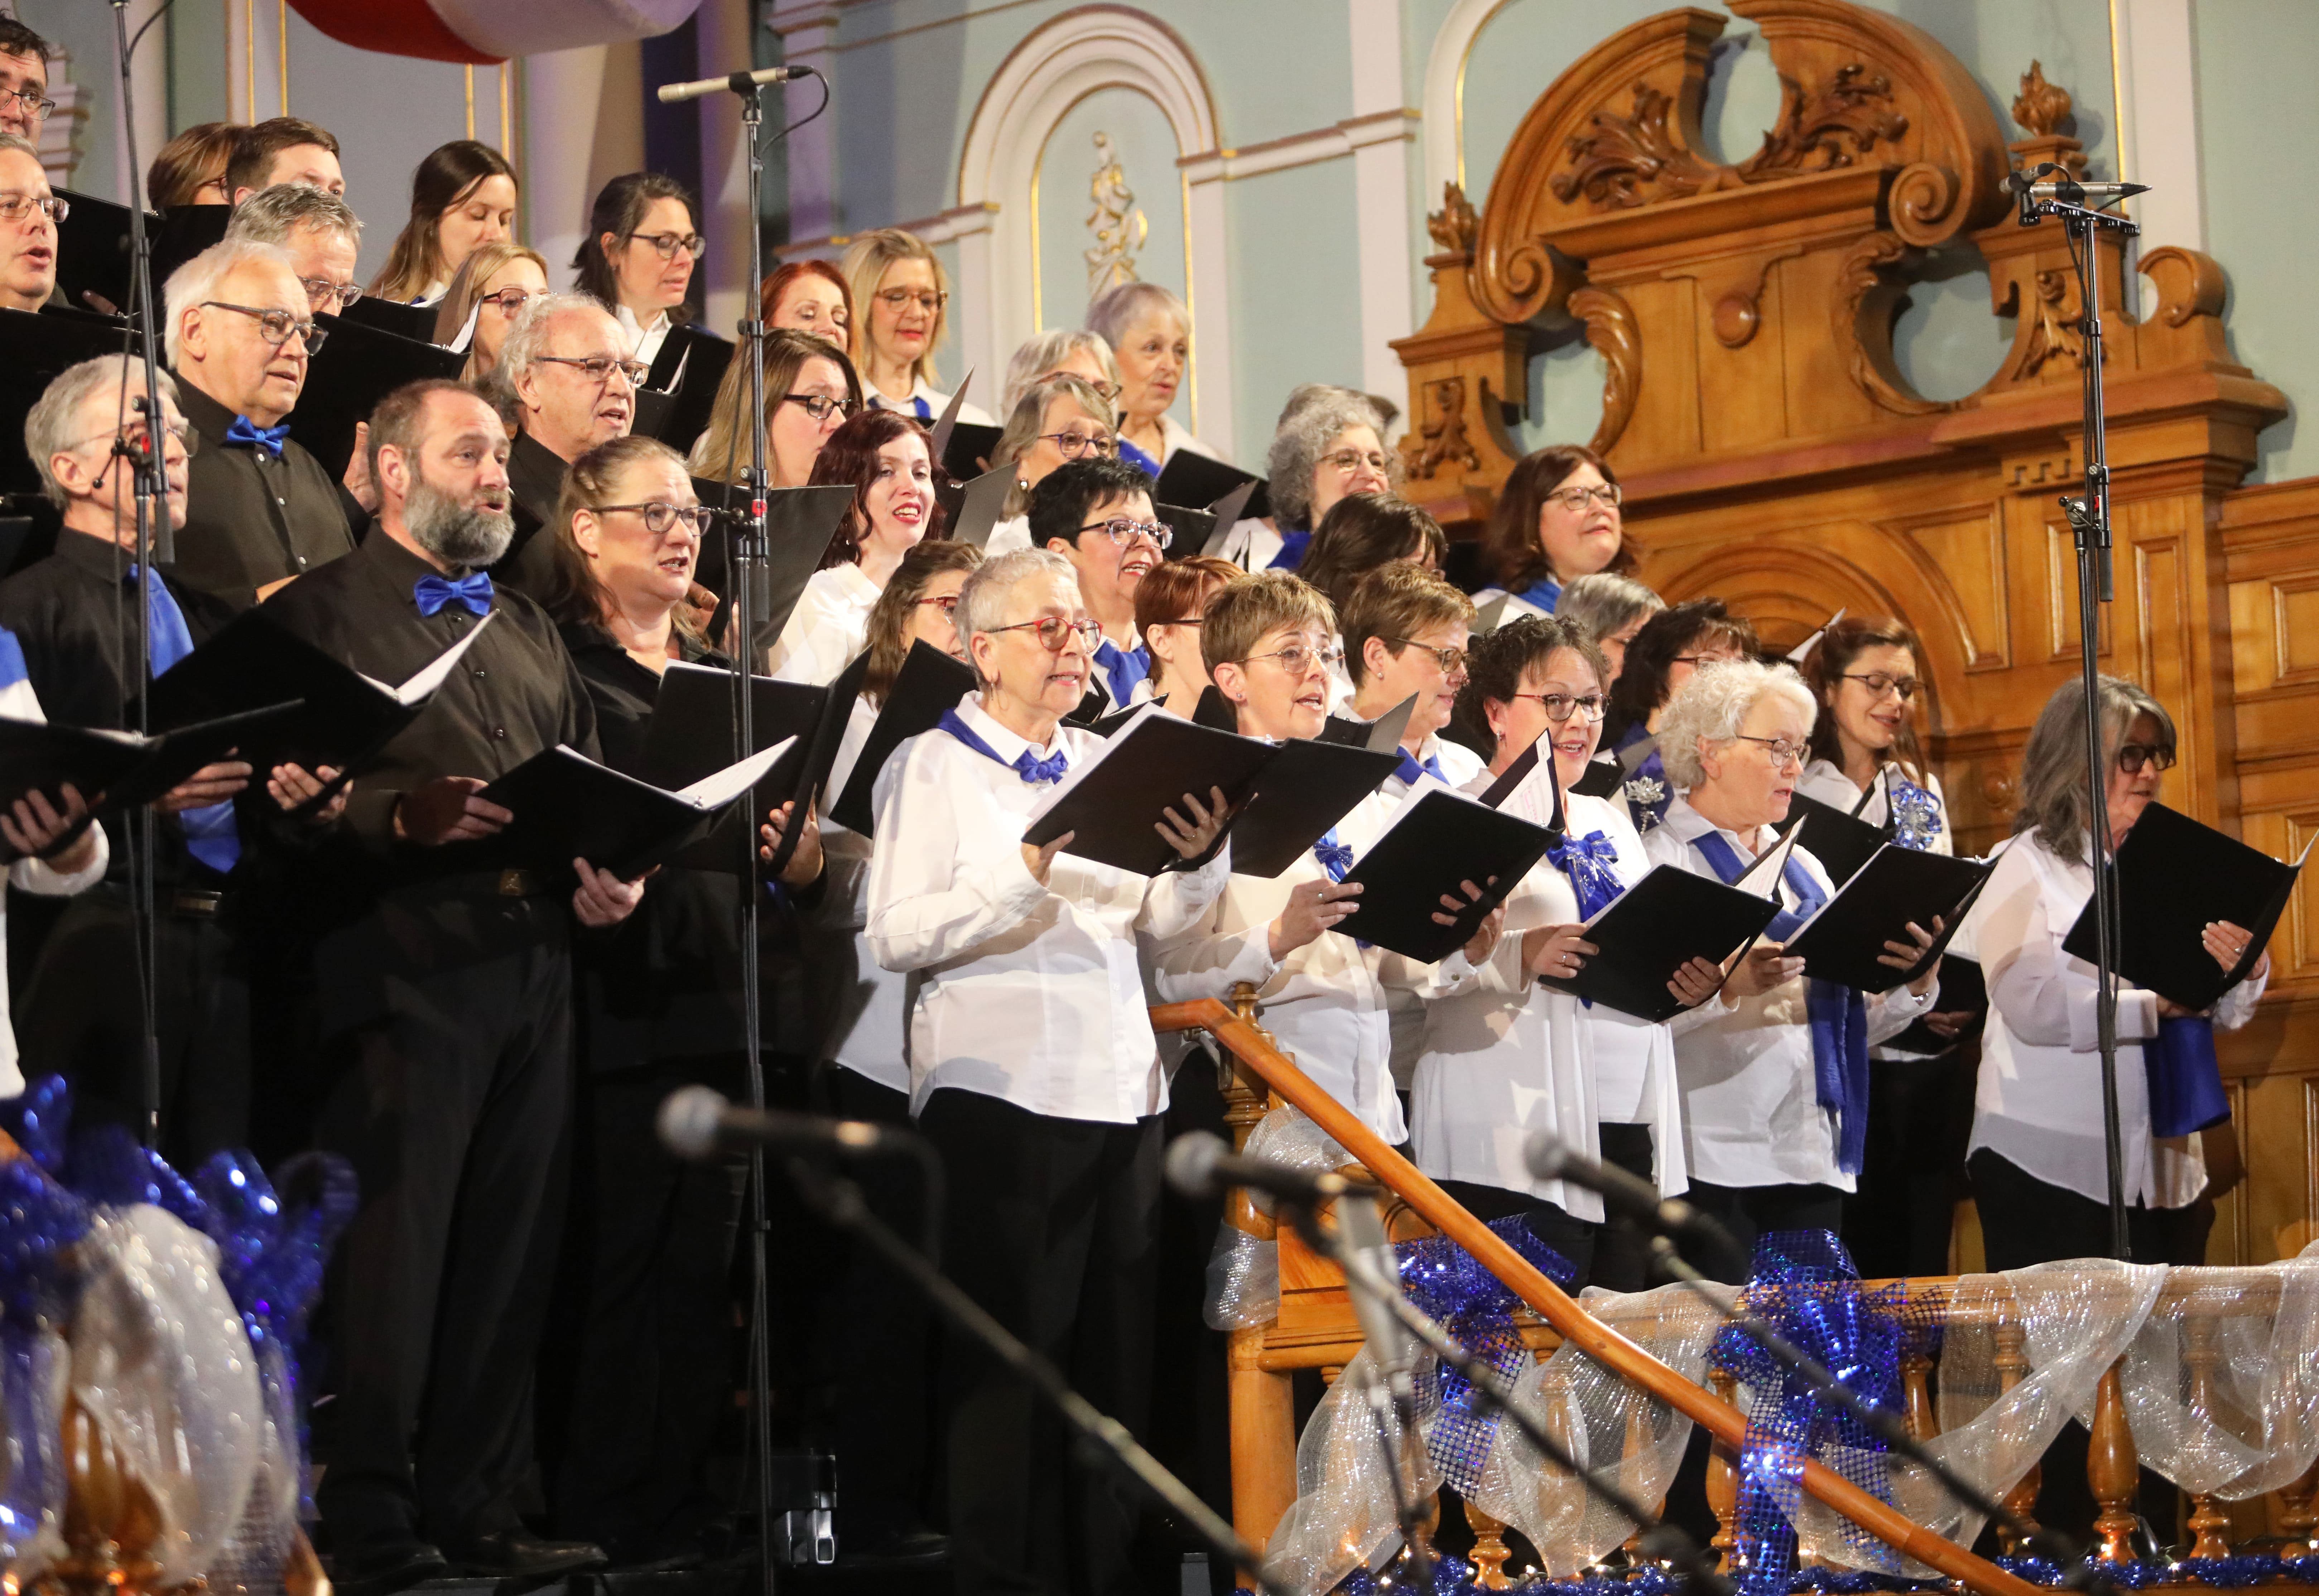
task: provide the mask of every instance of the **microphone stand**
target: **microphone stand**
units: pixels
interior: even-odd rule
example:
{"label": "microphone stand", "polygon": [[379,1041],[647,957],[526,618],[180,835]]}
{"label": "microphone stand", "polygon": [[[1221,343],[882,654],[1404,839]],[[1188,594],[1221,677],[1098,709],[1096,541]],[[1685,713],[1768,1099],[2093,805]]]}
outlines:
{"label": "microphone stand", "polygon": [[[153,637],[145,583],[158,581],[153,564],[174,563],[173,537],[168,517],[162,441],[167,413],[159,401],[155,343],[160,333],[152,282],[150,242],[146,230],[136,133],[131,54],[136,41],[128,32],[128,0],[113,0],[123,119],[122,129],[130,176],[131,328],[141,327],[145,392],[134,404],[146,415],[146,438],[141,449],[115,439],[115,453],[131,463],[134,475],[135,564],[138,573],[136,731],[149,735]],[[140,987],[140,1132],[145,1146],[158,1149],[160,1139],[160,1069],[158,1031],[158,920],[156,898],[157,816],[150,804],[140,806],[131,818],[131,908]],[[127,387],[127,353],[124,349],[122,387]]]}
{"label": "microphone stand", "polygon": [[[1346,1245],[1340,1232],[1321,1226],[1313,1205],[1289,1204],[1297,1230],[1317,1252],[1336,1261],[1351,1290],[1385,1307],[1403,1328],[1466,1379],[1492,1410],[1512,1423],[1544,1458],[1575,1477],[1584,1491],[1642,1529],[1641,1544],[1647,1555],[1664,1560],[1682,1573],[1692,1596],[1730,1596],[1733,1585],[1681,1528],[1665,1522],[1620,1488],[1597,1477],[1539,1423],[1515,1404],[1494,1368],[1462,1349],[1442,1327],[1405,1300],[1397,1279],[1385,1277],[1367,1250]],[[1408,1537],[1413,1559],[1427,1562],[1414,1537]],[[1422,1588],[1431,1589],[1429,1571]],[[1399,1478],[1394,1474],[1398,1506]]]}
{"label": "microphone stand", "polygon": [[925,1253],[908,1244],[871,1212],[857,1184],[794,1156],[785,1160],[789,1175],[806,1204],[826,1221],[873,1250],[916,1288],[955,1330],[984,1348],[1053,1407],[1076,1433],[1086,1450],[1149,1493],[1189,1525],[1213,1550],[1241,1569],[1271,1596],[1288,1596],[1284,1588],[1263,1574],[1260,1554],[1142,1447],[1119,1421],[1105,1414],[1074,1389],[1050,1361],[1015,1337],[938,1269]]}
{"label": "microphone stand", "polygon": [[[1769,1323],[1736,1304],[1726,1305],[1709,1289],[1706,1278],[1682,1256],[1668,1235],[1655,1234],[1650,1248],[1657,1269],[1745,1334],[1804,1384],[1817,1401],[1840,1410],[1884,1441],[1890,1450],[1926,1471],[1957,1502],[2000,1525],[2021,1544],[2042,1550],[2069,1572],[2062,1588],[2083,1590],[2107,1586],[2094,1565],[2086,1562],[2084,1550],[2056,1530],[2033,1523],[1961,1476],[1956,1471],[1920,1444],[1896,1414],[1864,1399],[1811,1356],[1785,1339]],[[1697,1223],[1719,1232],[1722,1227],[1701,1215]],[[1728,1250],[1736,1250],[1736,1244],[1727,1232],[1719,1237]]]}
{"label": "microphone stand", "polygon": [[[2089,843],[2097,936],[2097,1036],[2100,1067],[2112,1256],[2130,1259],[2116,1068],[2118,984],[2115,960],[2121,943],[2116,882],[2110,868],[2106,800],[2107,771],[2098,695],[2099,607],[2113,598],[2111,500],[2103,385],[2104,338],[2100,314],[2098,235],[2105,230],[2125,239],[2139,235],[2133,221],[2071,202],[2085,196],[2073,184],[2062,183],[2055,198],[2037,198],[2025,183],[2020,188],[2018,224],[2027,228],[2050,216],[2061,220],[2080,285],[2081,298],[2084,491],[2060,500],[2072,529],[2076,551],[2088,768]],[[2035,176],[2069,175],[2053,163],[2044,163]]]}

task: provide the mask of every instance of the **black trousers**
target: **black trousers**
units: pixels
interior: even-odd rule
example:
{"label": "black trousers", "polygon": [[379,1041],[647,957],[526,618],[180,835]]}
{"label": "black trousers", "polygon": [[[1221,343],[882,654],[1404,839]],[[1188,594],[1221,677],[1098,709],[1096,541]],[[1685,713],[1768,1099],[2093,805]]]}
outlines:
{"label": "black trousers", "polygon": [[[23,1070],[28,1079],[52,1073],[63,1076],[73,1087],[74,1124],[120,1123],[142,1135],[146,1086],[134,918],[125,887],[106,882],[66,903],[49,933],[14,1014]],[[250,1112],[251,1006],[248,955],[230,904],[223,914],[195,916],[172,912],[165,891],[157,922],[156,1010],[160,1080],[161,1150],[173,1165],[188,1175],[212,1152],[247,1143]]]}
{"label": "black trousers", "polygon": [[1946,1275],[1955,1206],[1965,1194],[1964,1159],[1971,1129],[1978,1048],[1968,1044],[1935,1058],[1877,1060],[1863,1159],[1855,1191],[1844,1201],[1843,1237],[1863,1278]]}
{"label": "black trousers", "polygon": [[551,1455],[550,1497],[557,1533],[602,1545],[616,1563],[648,1560],[689,1548],[726,1510],[707,1477],[712,1447],[732,1408],[735,1349],[729,1281],[746,1189],[747,1160],[682,1161],[661,1146],[654,1128],[660,1104],[673,1089],[704,1080],[724,1090],[733,1086],[725,1060],[660,1059],[578,1078],[570,1213],[555,1297],[564,1331],[552,1338],[542,1357],[556,1387],[546,1406],[542,1448]]}
{"label": "black trousers", "polygon": [[[835,1239],[820,1271],[812,1347],[817,1376],[806,1399],[808,1434],[837,1459],[837,1523],[841,1553],[923,1527],[928,1520],[934,1426],[933,1346],[928,1308],[916,1288],[867,1247]],[[854,1161],[844,1172],[859,1186],[871,1213],[914,1246],[924,1238],[928,1197],[921,1168],[913,1159],[890,1158]],[[826,1064],[815,1082],[816,1108],[841,1117],[907,1127],[908,1096],[841,1065]]]}
{"label": "black trousers", "polygon": [[[1598,1228],[1589,1283],[1615,1292],[1630,1293],[1647,1289],[1654,1282],[1647,1236],[1634,1225],[1614,1220]],[[1654,1179],[1655,1147],[1650,1125],[1602,1122],[1597,1125],[1602,1161],[1632,1174],[1647,1183]]]}
{"label": "black trousers", "polygon": [[[2108,1205],[2035,1177],[1987,1147],[1974,1151],[1967,1164],[1981,1225],[1988,1269],[1996,1272],[2048,1262],[2112,1256]],[[2133,1261],[2144,1264],[2202,1265],[2214,1215],[2212,1202],[2203,1199],[2182,1209],[2150,1209],[2136,1204],[2126,1210]]]}
{"label": "black trousers", "polygon": [[[991,1096],[941,1088],[924,1105],[919,1125],[944,1158],[948,1182],[943,1267],[1000,1323],[1052,1360],[1093,1404],[1140,1435],[1145,1426],[1154,1317],[1152,1285],[1162,1150],[1159,1115],[1122,1125],[1041,1116]],[[958,1590],[962,1592],[1030,1591],[1088,1596],[1134,1590],[1128,1556],[1138,1506],[1107,1471],[1069,1465],[1070,1445],[1060,1418],[985,1352],[948,1337],[942,1374],[950,1527]]]}
{"label": "black trousers", "polygon": [[1693,1180],[1684,1197],[1695,1209],[1721,1223],[1730,1232],[1738,1249],[1738,1257],[1716,1260],[1703,1249],[1685,1248],[1685,1254],[1703,1275],[1731,1284],[1743,1284],[1759,1237],[1767,1232],[1800,1230],[1838,1231],[1842,1219],[1845,1195],[1833,1186],[1814,1183],[1794,1183],[1746,1187],[1730,1187]]}
{"label": "black trousers", "polygon": [[318,1008],[327,1059],[335,1070],[316,1125],[320,1145],[349,1159],[361,1183],[362,1208],[339,1245],[330,1306],[336,1352],[326,1474],[317,1499],[334,1553],[358,1557],[420,1533],[434,1539],[516,1527],[516,1493],[533,1479],[534,1365],[552,1283],[561,1219],[572,1069],[572,978],[567,905],[560,894],[506,898],[468,877],[393,893],[360,920],[324,934],[316,947]]}

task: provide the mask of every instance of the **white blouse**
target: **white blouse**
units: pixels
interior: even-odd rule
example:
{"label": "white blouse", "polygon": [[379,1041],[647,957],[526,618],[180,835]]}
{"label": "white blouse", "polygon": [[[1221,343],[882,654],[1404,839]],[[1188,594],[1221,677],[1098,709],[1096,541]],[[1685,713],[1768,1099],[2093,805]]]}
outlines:
{"label": "white blouse", "polygon": [[1220,556],[1237,564],[1243,570],[1251,573],[1268,570],[1285,546],[1285,541],[1275,527],[1259,518],[1249,517],[1237,521],[1228,532]]}
{"label": "white blouse", "polygon": [[[2093,964],[2062,951],[2062,943],[2093,893],[2091,870],[2054,855],[2033,827],[2006,846],[1965,927],[1981,960],[1991,1011],[1983,1038],[1970,1150],[1986,1147],[2036,1178],[2103,1204],[2109,1200]],[[2155,1208],[2182,1207],[2198,1197],[2207,1177],[2197,1137],[2153,1139],[2141,1042],[2158,1034],[2157,994],[2119,983],[2116,1073],[2127,1201]],[[2250,1019],[2267,983],[2267,974],[2227,991],[2213,1014],[2217,1029],[2237,1029]]]}
{"label": "white blouse", "polygon": [[[1849,1193],[1855,1189],[1855,1178],[1837,1168],[1835,1115],[1818,1103],[1805,978],[1799,975],[1764,994],[1700,1005],[1675,1032],[1675,1056],[1684,1100],[1689,1168],[1693,1179],[1737,1189],[1788,1184],[1821,1184]],[[1720,879],[1694,841],[1715,828],[1680,796],[1672,802],[1664,821],[1644,838],[1644,851],[1652,861]],[[1872,1044],[1897,1033],[1930,1008],[1931,994],[1919,997],[1901,987],[1866,998],[1868,1040]],[[1790,854],[1825,894],[1834,892],[1826,870],[1800,845]],[[1720,833],[1743,861],[1753,857],[1735,833]],[[1783,907],[1795,908],[1797,897],[1782,878],[1778,888]]]}
{"label": "white blouse", "polygon": [[[981,1092],[1042,1115],[1124,1124],[1165,1111],[1169,1083],[1149,1017],[1137,937],[1163,941],[1196,924],[1223,890],[1230,870],[1229,846],[1203,869],[1146,877],[1060,853],[1043,887],[1024,864],[1021,837],[1045,790],[938,728],[907,740],[874,785],[878,843],[871,869],[869,949],[886,970],[914,974],[909,1039],[913,1114],[940,1087]],[[960,718],[1006,761],[1030,747],[968,698],[960,703]],[[1100,743],[1092,734],[1062,726],[1042,757],[1059,748],[1073,762],[1091,757]]]}
{"label": "white blouse", "polygon": [[673,326],[672,319],[667,310],[658,311],[649,324],[642,323],[630,308],[623,303],[613,306],[613,316],[631,345],[631,357],[649,365],[655,359]]}
{"label": "white blouse", "polygon": [[[821,1028],[819,1056],[905,1095],[911,1090],[907,1048],[907,1018],[912,977],[887,970],[879,962],[866,933],[873,841],[825,816],[821,825],[826,875],[820,899],[811,919],[822,934],[808,940],[805,950]],[[826,789],[832,795],[844,791],[879,712],[865,699],[855,699]]]}
{"label": "white blouse", "polygon": [[985,544],[985,557],[994,557],[999,555],[1026,549],[1031,546],[1027,514],[1006,518],[997,522]]}
{"label": "white blouse", "polygon": [[[103,879],[109,862],[109,843],[102,825],[94,826],[95,847],[92,862],[81,870],[67,873],[36,858],[16,859],[5,867],[6,887],[40,896],[59,897],[76,895]],[[32,686],[23,674],[20,652],[14,636],[0,630],[0,716],[23,721],[42,722],[45,717]],[[10,1014],[7,971],[5,893],[0,891],[0,1098],[21,1096],[25,1088]]]}
{"label": "white blouse", "polygon": [[[1473,975],[1461,951],[1437,966],[1421,964],[1332,930],[1276,961],[1269,951],[1269,928],[1298,885],[1328,878],[1309,849],[1276,879],[1233,874],[1222,896],[1182,934],[1159,942],[1152,981],[1163,1002],[1229,997],[1235,983],[1255,984],[1265,1025],[1303,1071],[1391,1145],[1403,1142],[1408,1132],[1392,1072],[1394,993],[1408,992],[1414,1001]],[[1335,833],[1359,855],[1380,835],[1397,805],[1373,792],[1339,823]]]}
{"label": "white blouse", "polygon": [[809,579],[770,654],[769,673],[776,679],[823,686],[834,681],[866,646],[868,618],[881,591],[854,563],[818,570]]}
{"label": "white blouse", "polygon": [[[873,407],[919,417],[930,428],[943,416],[953,395],[934,389],[921,372],[907,399],[898,401],[864,382],[864,395]],[[970,401],[961,404],[958,419],[964,424],[987,427],[998,425],[992,416]]]}

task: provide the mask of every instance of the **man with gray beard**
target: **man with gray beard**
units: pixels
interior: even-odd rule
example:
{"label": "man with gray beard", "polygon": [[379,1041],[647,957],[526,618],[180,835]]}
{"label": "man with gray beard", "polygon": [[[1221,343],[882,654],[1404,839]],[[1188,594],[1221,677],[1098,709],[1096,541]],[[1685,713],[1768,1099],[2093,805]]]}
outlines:
{"label": "man with gray beard", "polygon": [[361,1181],[362,1208],[342,1243],[334,1305],[337,1390],[317,1451],[328,1472],[317,1498],[337,1587],[347,1596],[382,1596],[457,1567],[473,1575],[537,1582],[603,1562],[596,1546],[537,1539],[518,1517],[517,1492],[531,1474],[532,1371],[560,1230],[558,1148],[571,1090],[571,928],[614,925],[634,910],[644,888],[572,861],[580,885],[569,893],[518,863],[499,838],[510,813],[475,796],[489,781],[558,743],[597,754],[591,702],[546,612],[483,573],[510,539],[506,437],[491,405],[460,383],[428,381],[390,394],[370,419],[370,467],[381,498],[377,529],[356,550],[284,589],[262,610],[306,640],[380,681],[402,681],[495,614],[420,719],[356,771],[347,807],[297,872],[302,897],[283,912],[309,916],[322,1049],[312,1103],[316,1143],[349,1158]]}

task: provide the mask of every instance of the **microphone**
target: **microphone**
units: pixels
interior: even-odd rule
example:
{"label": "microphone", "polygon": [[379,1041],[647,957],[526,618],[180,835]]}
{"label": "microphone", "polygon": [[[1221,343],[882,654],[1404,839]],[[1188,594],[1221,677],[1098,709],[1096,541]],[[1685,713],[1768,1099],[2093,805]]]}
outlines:
{"label": "microphone", "polygon": [[1165,1178],[1179,1195],[1195,1198],[1214,1197],[1236,1186],[1264,1192],[1278,1200],[1306,1206],[1370,1187],[1330,1172],[1313,1172],[1276,1160],[1235,1154],[1223,1139],[1207,1132],[1191,1132],[1178,1137],[1169,1148],[1164,1161]]}
{"label": "microphone", "polygon": [[810,66],[784,66],[694,81],[660,86],[655,92],[660,104],[684,103],[726,90],[745,95],[760,86],[786,83],[818,74]]}
{"label": "microphone", "polygon": [[710,1087],[691,1085],[676,1090],[664,1099],[656,1119],[660,1140],[670,1151],[690,1160],[705,1160],[724,1152],[765,1149],[782,1151],[871,1155],[897,1150],[910,1133],[870,1123],[791,1113],[762,1111],[736,1105]]}
{"label": "microphone", "polygon": [[1533,1132],[1525,1144],[1524,1155],[1527,1170],[1538,1180],[1561,1180],[1600,1195],[1609,1213],[1631,1219],[1648,1232],[1677,1240],[1690,1237],[1729,1251],[1734,1240],[1719,1222],[1680,1199],[1661,1199],[1653,1185],[1627,1170],[1575,1153],[1547,1132]]}
{"label": "microphone", "polygon": [[2065,176],[2051,180],[2040,180],[2027,173],[2017,171],[2008,176],[2008,185],[2016,194],[2035,201],[2079,204],[2092,201],[2107,203],[2150,191],[2150,185],[2121,182],[2080,183]]}
{"label": "microphone", "polygon": [[[1390,1305],[1370,1290],[1356,1289],[1349,1292],[1357,1320],[1379,1373],[1394,1399],[1413,1398],[1413,1339],[1401,1324]],[[1398,1266],[1373,1196],[1359,1191],[1337,1205],[1341,1246],[1349,1253],[1365,1256],[1381,1289],[1398,1292]]]}

